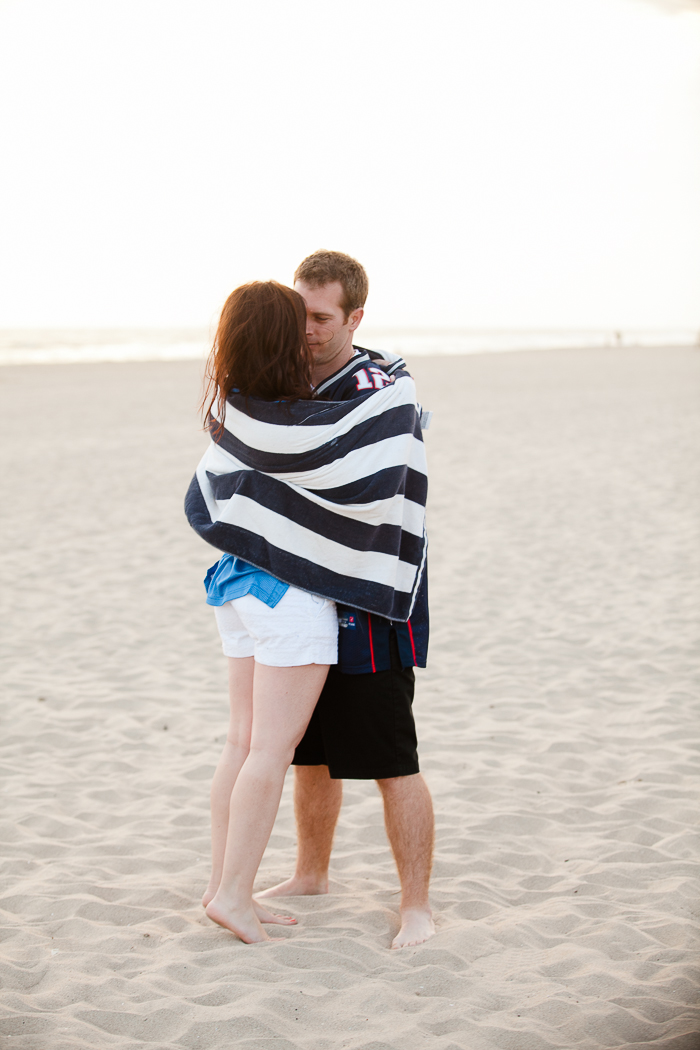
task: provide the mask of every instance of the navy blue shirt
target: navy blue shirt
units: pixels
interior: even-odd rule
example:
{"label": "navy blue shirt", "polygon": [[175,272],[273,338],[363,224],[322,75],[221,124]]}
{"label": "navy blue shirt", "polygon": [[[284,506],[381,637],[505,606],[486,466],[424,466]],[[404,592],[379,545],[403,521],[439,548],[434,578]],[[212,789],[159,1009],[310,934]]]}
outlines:
{"label": "navy blue shirt", "polygon": [[[391,669],[390,640],[392,630],[396,633],[399,655],[403,667],[426,666],[429,626],[427,576],[425,568],[412,613],[407,622],[391,621],[383,617],[338,604],[339,631],[338,644],[338,666],[341,673],[352,674],[372,673]],[[315,396],[328,401],[346,401],[358,396],[373,388],[378,389],[393,381],[391,377],[408,371],[403,360],[392,355],[392,361],[386,361],[380,352],[355,347],[355,355],[352,360],[316,387]]]}

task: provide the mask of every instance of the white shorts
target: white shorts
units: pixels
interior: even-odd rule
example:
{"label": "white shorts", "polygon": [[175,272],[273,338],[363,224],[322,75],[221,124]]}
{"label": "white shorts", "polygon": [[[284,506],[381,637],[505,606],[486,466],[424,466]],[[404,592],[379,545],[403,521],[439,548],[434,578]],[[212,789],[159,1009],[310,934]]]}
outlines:
{"label": "white shorts", "polygon": [[309,664],[336,664],[338,657],[338,623],[335,603],[291,586],[275,607],[271,608],[255,596],[248,594],[214,607],[224,654],[229,657],[239,658],[254,656],[257,662],[270,666],[299,666]]}

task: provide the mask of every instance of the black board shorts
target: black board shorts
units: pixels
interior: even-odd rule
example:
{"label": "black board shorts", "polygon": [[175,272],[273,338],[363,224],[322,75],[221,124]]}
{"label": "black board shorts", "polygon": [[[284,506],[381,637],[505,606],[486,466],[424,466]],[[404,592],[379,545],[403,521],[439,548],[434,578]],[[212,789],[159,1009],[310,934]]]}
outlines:
{"label": "black board shorts", "polygon": [[342,674],[336,666],[331,666],[325,685],[304,736],[296,749],[292,764],[308,766],[327,765],[332,779],[383,779],[411,775],[419,772],[416,734],[412,708],[415,686],[414,668],[401,668],[394,632],[391,638],[392,669],[368,674]]}

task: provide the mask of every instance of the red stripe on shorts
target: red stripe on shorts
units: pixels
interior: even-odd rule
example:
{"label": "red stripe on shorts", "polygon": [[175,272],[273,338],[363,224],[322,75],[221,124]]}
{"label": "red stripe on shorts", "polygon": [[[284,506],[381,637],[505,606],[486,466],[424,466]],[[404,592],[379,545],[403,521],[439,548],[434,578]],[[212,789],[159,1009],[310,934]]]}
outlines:
{"label": "red stripe on shorts", "polygon": [[408,626],[410,639],[412,648],[414,663],[418,664],[417,663],[416,653],[413,634],[410,619],[407,622]]}
{"label": "red stripe on shorts", "polygon": [[369,641],[372,671],[374,674],[376,671],[373,646],[372,627],[371,620],[371,616],[368,612],[368,615]]}

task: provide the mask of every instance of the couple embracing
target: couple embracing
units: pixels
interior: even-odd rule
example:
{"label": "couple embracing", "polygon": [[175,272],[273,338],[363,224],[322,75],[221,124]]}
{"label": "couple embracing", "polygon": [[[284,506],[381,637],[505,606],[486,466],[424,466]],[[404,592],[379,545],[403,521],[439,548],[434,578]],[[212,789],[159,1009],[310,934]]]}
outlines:
{"label": "couple embracing", "polygon": [[[392,948],[422,943],[435,932],[427,897],[433,846],[433,803],[419,770],[413,713],[414,666],[425,666],[428,629],[424,512],[427,483],[420,411],[412,379],[399,356],[364,350],[353,343],[369,287],[363,266],[342,252],[318,251],[304,260],[296,271],[294,290],[274,282],[257,282],[235,289],[224,306],[209,363],[205,409],[212,442],[198,467],[186,497],[186,512],[193,529],[224,554],[204,580],[229,666],[230,720],[227,740],[211,785],[212,873],[203,901],[208,916],[247,943],[270,940],[263,924],[292,924],[296,921],[269,911],[267,897],[328,893],[328,866],[342,799],[342,779],[375,779],[383,797],[386,827],[401,882],[401,927]],[[253,897],[253,883],[276,817],[286,770],[295,765],[294,804],[298,836],[297,866],[292,878]]]}

